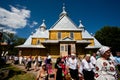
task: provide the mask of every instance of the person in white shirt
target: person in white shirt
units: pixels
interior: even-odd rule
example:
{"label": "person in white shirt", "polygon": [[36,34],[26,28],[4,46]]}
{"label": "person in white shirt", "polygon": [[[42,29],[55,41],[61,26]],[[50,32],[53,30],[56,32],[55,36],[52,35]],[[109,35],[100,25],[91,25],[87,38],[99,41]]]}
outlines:
{"label": "person in white shirt", "polygon": [[94,80],[94,72],[93,71],[94,67],[90,60],[90,54],[86,54],[84,59],[82,61],[80,67],[80,69],[79,69],[82,74],[83,74],[84,78],[84,80]]}
{"label": "person in white shirt", "polygon": [[66,62],[67,68],[68,68],[72,79],[77,80],[79,80],[78,73],[78,69],[80,65],[80,63],[78,59],[77,59],[75,54],[71,54],[71,57],[68,58]]}
{"label": "person in white shirt", "polygon": [[95,68],[96,60],[97,60],[96,57],[96,53],[93,53],[91,57],[90,56],[90,60],[94,67],[93,71],[95,72]]}
{"label": "person in white shirt", "polygon": [[19,56],[19,63],[21,66],[23,58],[22,56]]}
{"label": "person in white shirt", "polygon": [[90,58],[91,63],[95,66],[96,62],[96,53],[93,53],[91,57]]}

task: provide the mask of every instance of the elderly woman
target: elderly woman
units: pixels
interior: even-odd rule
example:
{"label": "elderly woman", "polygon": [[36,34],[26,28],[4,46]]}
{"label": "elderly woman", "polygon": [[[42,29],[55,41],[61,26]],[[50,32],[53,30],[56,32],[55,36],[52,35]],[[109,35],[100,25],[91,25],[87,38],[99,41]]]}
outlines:
{"label": "elderly woman", "polygon": [[84,59],[82,61],[80,67],[80,72],[83,73],[84,79],[85,80],[94,80],[94,72],[93,71],[94,67],[91,61],[90,60],[91,55],[90,54],[86,54]]}
{"label": "elderly woman", "polygon": [[96,52],[100,54],[100,58],[97,59],[96,64],[95,76],[95,80],[117,80],[115,76],[116,76],[116,72],[115,67],[113,60],[110,59],[111,53],[110,48],[106,46],[102,46],[98,51],[99,52]]}

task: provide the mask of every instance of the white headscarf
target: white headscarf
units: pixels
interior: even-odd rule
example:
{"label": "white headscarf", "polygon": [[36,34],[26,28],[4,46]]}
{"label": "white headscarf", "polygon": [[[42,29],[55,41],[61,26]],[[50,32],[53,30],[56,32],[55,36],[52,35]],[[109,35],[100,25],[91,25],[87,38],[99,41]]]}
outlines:
{"label": "white headscarf", "polygon": [[76,54],[72,53],[71,56],[76,56]]}
{"label": "white headscarf", "polygon": [[103,55],[106,51],[110,49],[110,47],[106,46],[102,46],[97,52],[98,55]]}

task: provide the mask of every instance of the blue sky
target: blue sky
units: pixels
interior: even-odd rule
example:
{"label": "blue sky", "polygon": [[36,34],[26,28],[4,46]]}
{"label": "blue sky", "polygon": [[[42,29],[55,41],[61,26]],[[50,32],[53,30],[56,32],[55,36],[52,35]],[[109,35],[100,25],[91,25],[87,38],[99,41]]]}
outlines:
{"label": "blue sky", "polygon": [[88,32],[93,33],[94,33],[99,30],[104,26],[108,25],[112,26],[116,26],[120,27],[120,0],[0,0],[0,29],[4,29],[2,30],[5,31],[17,34],[18,36],[26,38],[32,33],[30,32],[35,32],[35,29],[39,27],[39,25],[41,25],[43,19],[45,19],[45,22],[48,29],[59,19],[59,15],[62,11],[63,3],[65,3],[66,10],[69,16],[76,25],[79,25],[79,20],[83,21],[82,22],[82,23],[88,31]]}

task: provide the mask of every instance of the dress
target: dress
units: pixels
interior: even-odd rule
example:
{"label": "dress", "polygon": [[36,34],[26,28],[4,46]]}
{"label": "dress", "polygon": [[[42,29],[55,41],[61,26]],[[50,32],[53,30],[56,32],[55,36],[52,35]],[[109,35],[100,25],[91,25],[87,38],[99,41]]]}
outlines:
{"label": "dress", "polygon": [[106,60],[102,58],[98,58],[100,59],[97,59],[96,64],[95,76],[95,80],[117,80],[116,77],[116,70],[114,64],[115,63],[111,60]]}
{"label": "dress", "polygon": [[63,80],[62,77],[62,67],[58,64],[56,62],[55,67],[56,70],[57,68],[56,76],[56,80]]}

